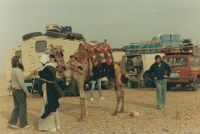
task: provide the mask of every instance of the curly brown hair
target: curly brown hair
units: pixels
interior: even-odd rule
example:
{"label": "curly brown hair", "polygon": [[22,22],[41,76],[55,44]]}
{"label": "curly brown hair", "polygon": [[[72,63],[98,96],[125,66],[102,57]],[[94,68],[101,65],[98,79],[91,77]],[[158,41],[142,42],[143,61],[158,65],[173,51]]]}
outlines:
{"label": "curly brown hair", "polygon": [[11,60],[12,69],[13,68],[19,67],[22,71],[24,71],[24,67],[23,64],[19,63],[19,59],[22,57],[17,56],[13,56]]}

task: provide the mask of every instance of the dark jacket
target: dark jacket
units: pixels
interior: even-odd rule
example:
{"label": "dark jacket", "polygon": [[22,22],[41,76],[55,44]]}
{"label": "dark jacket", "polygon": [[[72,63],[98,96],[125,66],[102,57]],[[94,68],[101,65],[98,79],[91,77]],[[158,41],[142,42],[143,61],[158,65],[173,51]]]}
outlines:
{"label": "dark jacket", "polygon": [[157,80],[161,80],[165,79],[164,76],[165,75],[167,75],[169,77],[171,73],[171,69],[168,64],[163,61],[161,61],[161,65],[160,68],[156,62],[153,64],[151,66],[148,72],[148,75],[153,81],[156,76],[157,78]]}
{"label": "dark jacket", "polygon": [[[56,89],[54,85],[54,83],[50,83],[46,82],[49,81],[53,82],[56,81],[55,75],[56,71],[52,66],[46,66],[43,70],[38,72],[39,75],[41,79],[42,85],[42,83],[46,83],[47,96],[47,100],[48,102],[45,106],[45,111],[41,117],[43,119],[47,117],[51,112],[55,112],[59,106],[58,98]],[[54,71],[51,71],[52,70]]]}

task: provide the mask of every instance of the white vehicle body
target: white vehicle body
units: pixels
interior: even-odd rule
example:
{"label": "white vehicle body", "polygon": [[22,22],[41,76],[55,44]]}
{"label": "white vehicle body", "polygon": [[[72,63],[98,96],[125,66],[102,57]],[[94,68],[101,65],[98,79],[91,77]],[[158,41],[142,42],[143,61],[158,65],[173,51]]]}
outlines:
{"label": "white vehicle body", "polygon": [[62,38],[57,38],[41,35],[43,36],[32,37],[32,38],[22,42],[18,47],[11,50],[6,53],[6,71],[8,81],[10,78],[11,62],[11,58],[16,55],[18,55],[22,57],[24,67],[25,71],[24,72],[24,76],[28,75],[32,71],[41,67],[43,66],[39,60],[40,56],[44,54],[44,49],[48,46],[52,44],[55,45],[62,45],[62,46],[64,50],[64,59],[67,60],[69,59],[70,55],[73,55],[76,50],[77,50],[80,43],[82,43],[82,41],[80,40],[66,40]]}
{"label": "white vehicle body", "polygon": [[153,53],[151,54],[142,54],[143,66],[143,74],[150,69],[151,65],[155,62],[155,57],[156,55],[160,55],[162,59],[162,56],[166,55],[163,53]]}
{"label": "white vehicle body", "polygon": [[122,61],[120,65],[122,74],[122,82],[126,84],[129,81],[143,81],[143,83],[145,83],[148,75],[148,71],[153,63],[155,62],[155,57],[156,55],[160,55],[161,57],[165,55],[164,53],[150,53],[148,54],[139,54],[123,55],[121,59],[123,59],[120,61]]}

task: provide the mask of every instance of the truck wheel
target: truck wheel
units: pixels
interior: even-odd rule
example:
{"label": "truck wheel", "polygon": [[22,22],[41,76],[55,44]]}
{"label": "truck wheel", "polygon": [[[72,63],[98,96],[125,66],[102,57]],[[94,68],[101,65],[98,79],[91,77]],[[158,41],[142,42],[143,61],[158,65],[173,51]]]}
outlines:
{"label": "truck wheel", "polygon": [[74,40],[75,38],[75,36],[73,35],[66,35],[65,38],[68,39]]}
{"label": "truck wheel", "polygon": [[198,82],[198,78],[197,77],[196,81],[193,82],[193,86],[192,89],[193,91],[197,91],[198,89],[198,84],[199,86]]}
{"label": "truck wheel", "polygon": [[167,91],[170,91],[172,86],[171,83],[167,83]]}
{"label": "truck wheel", "polygon": [[143,76],[144,82],[144,86],[147,87],[146,85],[148,76],[148,73],[145,73]]}
{"label": "truck wheel", "polygon": [[44,35],[56,38],[59,38],[64,36],[64,34],[56,32],[51,32],[49,31],[44,34]]}
{"label": "truck wheel", "polygon": [[109,81],[105,81],[103,84],[104,89],[108,90],[111,89],[111,85],[112,86],[110,82]]}
{"label": "truck wheel", "polygon": [[80,96],[80,95],[77,83],[75,80],[76,79],[71,79],[70,84],[69,82],[69,87],[68,92],[70,92],[70,94],[68,95],[73,96]]}
{"label": "truck wheel", "polygon": [[40,36],[43,34],[40,32],[34,32],[32,33],[27,34],[22,37],[23,41],[24,41],[33,37]]}
{"label": "truck wheel", "polygon": [[129,79],[124,76],[126,75],[122,75],[121,78],[122,83],[127,83]]}
{"label": "truck wheel", "polygon": [[181,84],[181,88],[184,88],[186,85],[187,84]]}
{"label": "truck wheel", "polygon": [[148,77],[148,72],[147,72],[143,75],[144,83],[144,87],[146,88],[155,87],[154,81]]}

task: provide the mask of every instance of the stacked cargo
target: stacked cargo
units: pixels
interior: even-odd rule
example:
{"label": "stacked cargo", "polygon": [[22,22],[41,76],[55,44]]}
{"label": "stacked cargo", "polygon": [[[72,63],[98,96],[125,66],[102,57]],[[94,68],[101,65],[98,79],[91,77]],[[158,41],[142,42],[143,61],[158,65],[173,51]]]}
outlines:
{"label": "stacked cargo", "polygon": [[134,54],[142,54],[142,50],[139,48],[141,48],[141,44],[139,43],[129,43],[131,44],[127,44],[124,48],[125,48],[125,52],[127,55]]}
{"label": "stacked cargo", "polygon": [[182,45],[186,47],[183,48],[184,51],[191,51],[193,46],[193,44],[191,40],[192,39],[183,39],[182,41]]}
{"label": "stacked cargo", "polygon": [[178,34],[175,34],[171,35],[171,36],[170,40],[171,38],[172,47],[180,47],[180,35]]}
{"label": "stacked cargo", "polygon": [[83,34],[75,33],[72,32],[72,27],[70,26],[60,26],[56,24],[47,24],[46,27],[46,31],[47,31],[44,35],[52,37],[59,38],[74,40],[74,39],[77,40],[82,40],[85,38],[81,35]]}
{"label": "stacked cargo", "polygon": [[[159,53],[163,51],[168,51],[172,49],[173,51],[176,50],[180,51],[180,35],[178,34],[164,34],[157,37],[153,37],[151,41],[143,41],[139,43],[131,43],[126,45],[125,47],[125,51],[127,55],[134,54],[144,54],[155,53]],[[183,42],[187,42],[187,45],[189,41],[188,40],[184,40]]]}
{"label": "stacked cargo", "polygon": [[172,46],[171,41],[171,35],[169,34],[165,34],[160,36],[161,44],[162,47],[171,47]]}
{"label": "stacked cargo", "polygon": [[165,34],[160,36],[161,44],[162,47],[179,47],[180,45],[180,35],[179,34],[175,34],[171,35],[169,34]]}

